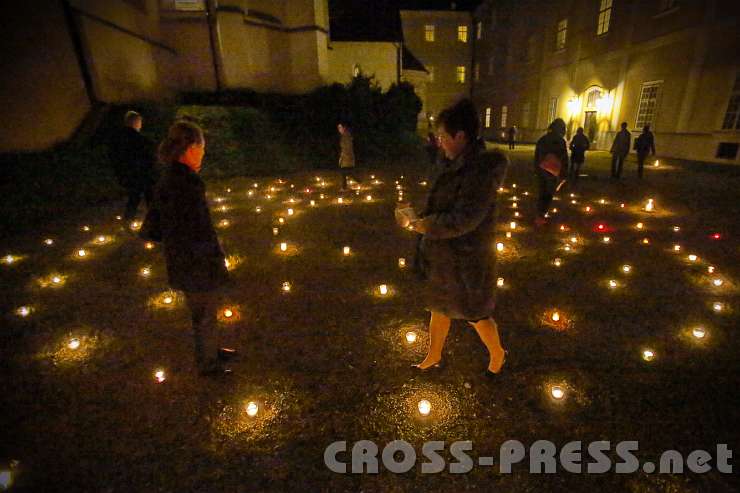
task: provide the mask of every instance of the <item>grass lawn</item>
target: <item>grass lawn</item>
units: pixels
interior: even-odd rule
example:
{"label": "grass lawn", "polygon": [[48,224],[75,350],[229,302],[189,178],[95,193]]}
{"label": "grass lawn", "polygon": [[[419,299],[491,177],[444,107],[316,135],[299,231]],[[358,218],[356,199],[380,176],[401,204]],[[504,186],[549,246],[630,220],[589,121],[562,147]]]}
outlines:
{"label": "grass lawn", "polygon": [[[408,198],[421,199],[425,191],[419,166],[376,172],[377,185],[365,174],[362,193],[337,204],[338,179],[335,171],[257,179],[243,178],[208,182],[212,213],[237,286],[223,299],[232,316],[222,316],[223,341],[240,349],[233,377],[216,381],[195,377],[189,316],[176,292],[165,304],[166,278],[160,246],[149,249],[114,219],[122,204],[96,208],[6,240],[2,254],[21,257],[0,265],[3,323],[0,333],[0,431],[0,471],[12,464],[13,491],[328,491],[586,491],[677,492],[738,491],[738,477],[717,472],[673,474],[529,474],[525,460],[506,475],[495,467],[477,467],[467,474],[422,474],[419,466],[404,474],[337,474],[324,466],[324,449],[335,440],[374,440],[381,448],[391,440],[405,439],[419,451],[425,440],[472,440],[471,457],[497,455],[502,442],[514,438],[528,447],[537,440],[583,441],[584,463],[591,462],[585,451],[590,441],[639,441],[638,460],[657,462],[664,450],[707,450],[715,457],[717,443],[725,443],[737,453],[740,444],[738,396],[740,289],[740,169],[661,160],[639,183],[631,160],[620,183],[608,180],[608,154],[590,153],[580,183],[561,192],[551,226],[537,232],[531,226],[536,198],[529,145],[512,152],[506,187],[499,195],[500,286],[496,316],[509,357],[497,381],[485,380],[486,352],[472,329],[455,321],[443,356],[447,364],[441,373],[417,375],[408,366],[426,353],[426,314],[409,267],[399,269],[399,256],[412,263],[414,236],[394,225],[395,181],[399,180]],[[421,418],[416,405],[422,398],[431,401],[431,414]],[[247,401],[257,402],[260,411],[251,419],[244,411]],[[561,401],[551,397],[552,385],[565,390]],[[655,212],[641,211],[649,197],[654,200]],[[376,293],[382,283],[390,288],[387,297]],[[405,342],[409,331],[417,333],[416,343]],[[155,380],[155,371],[164,370],[165,382]],[[513,219],[517,224],[509,239],[505,235]],[[651,362],[643,358],[645,349],[654,352]],[[697,326],[704,328],[704,338],[694,336]],[[561,321],[550,323],[556,309]]]}

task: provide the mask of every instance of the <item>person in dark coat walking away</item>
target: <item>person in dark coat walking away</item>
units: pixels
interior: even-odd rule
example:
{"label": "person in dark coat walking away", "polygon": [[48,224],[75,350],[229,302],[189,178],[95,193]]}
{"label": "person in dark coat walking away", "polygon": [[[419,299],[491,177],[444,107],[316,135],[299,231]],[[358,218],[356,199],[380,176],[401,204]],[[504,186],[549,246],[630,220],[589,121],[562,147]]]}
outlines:
{"label": "person in dark coat walking away", "polygon": [[534,223],[538,226],[546,225],[549,208],[560,181],[566,178],[568,170],[568,153],[565,140],[566,128],[565,122],[560,118],[555,118],[548,128],[548,132],[537,141],[535,148],[534,159],[535,173],[537,177],[539,186],[539,196],[537,204],[537,217]]}
{"label": "person in dark coat walking away", "polygon": [[[478,136],[478,123],[477,112],[472,102],[466,99],[443,111],[438,117],[438,132],[440,145],[444,153],[444,167],[432,186],[425,207],[417,218],[415,212],[405,216],[397,214],[399,225],[403,227],[411,226],[413,230],[422,235],[417,245],[415,267],[422,280],[423,296],[431,316],[429,325],[430,341],[427,357],[414,368],[425,370],[439,366],[445,341],[453,318],[465,320],[474,327],[489,352],[486,375],[499,373],[504,363],[505,352],[501,344],[496,323],[492,317],[495,306],[494,294],[496,287],[494,238],[496,226],[496,192],[504,179],[509,159],[499,151],[486,152],[483,142]],[[408,204],[401,204],[398,210],[409,210]]]}
{"label": "person in dark coat walking away", "polygon": [[630,149],[630,143],[631,137],[630,133],[627,129],[627,123],[623,122],[621,125],[621,130],[616,135],[610,150],[612,154],[611,171],[611,177],[620,179],[625,159],[629,153]]}
{"label": "person in dark coat walking away", "polygon": [[337,124],[337,128],[340,135],[340,149],[339,166],[342,172],[342,184],[341,191],[346,191],[348,188],[348,178],[352,178],[354,181],[359,182],[355,177],[350,175],[350,169],[354,168],[355,164],[355,158],[353,146],[353,140],[350,126],[345,122]]}
{"label": "person in dark coat walking away", "polygon": [[169,283],[172,289],[182,290],[191,313],[194,336],[196,362],[201,375],[221,375],[229,372],[220,363],[234,353],[234,349],[220,348],[216,316],[222,288],[229,282],[228,273],[225,264],[225,257],[212,224],[205,193],[205,185],[199,175],[205,150],[205,141],[202,130],[194,123],[187,121],[178,121],[171,126],[165,139],[159,147],[159,161],[166,166],[160,179],[156,185],[152,203],[140,232],[141,238],[163,242]]}
{"label": "person in dark coat walking away", "polygon": [[571,166],[570,175],[573,181],[577,182],[580,172],[581,167],[585,161],[585,152],[589,149],[590,145],[589,139],[584,133],[584,129],[580,126],[577,130],[576,135],[572,138],[570,143],[571,157]]}
{"label": "person in dark coat walking away", "polygon": [[637,154],[638,170],[638,177],[643,179],[644,162],[649,152],[651,152],[654,157],[656,153],[655,149],[654,136],[650,129],[650,125],[645,125],[642,132],[635,141],[635,149]]}
{"label": "person in dark coat walking away", "polygon": [[140,133],[143,122],[142,116],[134,111],[128,111],[124,118],[124,127],[115,132],[110,141],[108,150],[118,182],[127,192],[128,198],[123,217],[127,221],[134,220],[139,205],[143,196],[148,207],[152,197],[152,190],[155,180],[156,145]]}
{"label": "person in dark coat walking away", "polygon": [[516,127],[515,126],[511,126],[508,130],[508,147],[511,151],[515,149],[515,142],[517,131]]}

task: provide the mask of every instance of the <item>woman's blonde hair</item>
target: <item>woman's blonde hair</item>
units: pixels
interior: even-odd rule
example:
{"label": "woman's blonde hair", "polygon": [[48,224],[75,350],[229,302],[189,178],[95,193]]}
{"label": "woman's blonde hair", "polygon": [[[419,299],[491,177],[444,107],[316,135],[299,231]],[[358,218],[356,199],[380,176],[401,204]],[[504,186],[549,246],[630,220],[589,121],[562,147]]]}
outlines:
{"label": "woman's blonde hair", "polygon": [[168,135],[160,144],[158,150],[158,158],[161,163],[166,164],[177,161],[186,151],[192,144],[202,144],[204,140],[203,130],[196,124],[192,122],[184,120],[179,120],[172,124],[168,131]]}

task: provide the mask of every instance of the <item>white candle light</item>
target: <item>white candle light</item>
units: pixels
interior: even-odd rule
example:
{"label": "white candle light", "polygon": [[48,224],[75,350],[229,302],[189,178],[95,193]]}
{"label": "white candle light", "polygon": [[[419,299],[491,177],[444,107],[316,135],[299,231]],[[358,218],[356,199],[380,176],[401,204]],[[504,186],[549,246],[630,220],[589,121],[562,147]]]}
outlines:
{"label": "white candle light", "polygon": [[652,198],[649,198],[647,202],[645,207],[645,211],[648,212],[653,212],[654,208],[654,202]]}
{"label": "white candle light", "polygon": [[292,208],[288,208],[287,210],[287,214],[290,216],[294,214],[294,210]]}
{"label": "white candle light", "polygon": [[692,334],[696,339],[701,339],[705,337],[706,333],[705,329],[701,327],[696,327],[692,329]]}
{"label": "white candle light", "polygon": [[163,383],[166,379],[165,371],[160,369],[155,371],[154,376],[154,377],[158,384],[159,383]]}
{"label": "white candle light", "polygon": [[423,416],[426,416],[430,414],[431,408],[431,404],[428,400],[424,399],[423,399],[419,401],[418,406],[419,413]]}
{"label": "white candle light", "polygon": [[379,287],[379,291],[381,295],[387,295],[388,293],[388,288],[386,284],[381,284]]}
{"label": "white candle light", "polygon": [[405,268],[406,264],[406,259],[404,258],[399,258],[398,260],[398,264],[399,268]]}
{"label": "white candle light", "polygon": [[410,344],[414,343],[417,339],[417,333],[413,331],[408,331],[410,332],[406,332],[405,337],[406,341]]}
{"label": "white candle light", "polygon": [[82,249],[79,249],[77,252],[77,256],[81,258],[85,257],[87,254],[86,250]]}
{"label": "white candle light", "polygon": [[287,243],[285,242],[281,242],[280,245],[280,250],[284,252],[287,251]]}
{"label": "white candle light", "polygon": [[715,271],[715,267],[713,266],[708,266],[708,268],[707,269],[709,273],[714,273]]}
{"label": "white candle light", "polygon": [[316,205],[315,200],[311,200],[310,202],[310,206],[312,206],[312,207]]}
{"label": "white candle light", "polygon": [[54,240],[50,238],[48,238],[44,240],[45,245],[50,246],[52,246],[54,244]]}
{"label": "white candle light", "polygon": [[560,267],[562,264],[562,260],[559,258],[555,258],[553,262],[553,263],[556,267]]}
{"label": "white candle light", "polygon": [[557,386],[553,386],[550,391],[551,396],[556,400],[560,400],[564,397],[565,393],[563,389],[561,387]]}
{"label": "white candle light", "polygon": [[73,339],[70,339],[67,345],[69,349],[74,350],[78,349],[80,346],[80,340],[76,338],[71,338]]}
{"label": "white candle light", "polygon": [[678,232],[680,231],[680,227],[678,226],[673,226],[673,230],[674,232]]}
{"label": "white candle light", "polygon": [[723,308],[723,304],[719,302],[715,302],[714,301],[713,306],[714,311],[719,312],[721,312]]}
{"label": "white candle light", "polygon": [[227,308],[228,309],[224,309],[223,314],[225,318],[230,318],[234,315],[232,310]]}
{"label": "white candle light", "polygon": [[148,250],[150,250],[154,248],[155,247],[154,243],[150,242],[146,242],[145,244],[145,248]]}
{"label": "white candle light", "polygon": [[279,233],[279,229],[277,227],[273,227],[272,230],[274,236],[277,236]]}
{"label": "white candle light", "polygon": [[499,252],[503,252],[504,250],[504,245],[502,242],[498,242],[497,244],[496,242],[496,250]]}
{"label": "white candle light", "polygon": [[691,255],[688,255],[688,260],[692,262],[698,261],[696,260],[698,259],[697,255],[693,254],[689,254]]}
{"label": "white candle light", "polygon": [[510,225],[510,229],[512,230],[516,229],[517,224],[516,223],[515,221],[511,221],[509,227]]}
{"label": "white candle light", "polygon": [[285,219],[283,217],[279,217],[278,219],[278,223],[282,225],[285,223]]}
{"label": "white candle light", "polygon": [[636,226],[638,230],[639,229],[643,229],[644,226],[642,222],[638,222]]}
{"label": "white candle light", "polygon": [[31,309],[27,306],[21,306],[16,310],[16,314],[19,316],[24,317],[28,316],[31,312]]}
{"label": "white candle light", "polygon": [[602,241],[605,243],[610,243],[610,237],[608,236],[604,236],[606,237],[603,237]]}
{"label": "white candle light", "polygon": [[646,349],[642,351],[642,356],[645,361],[651,361],[654,359],[655,355],[654,351],[650,349]]}
{"label": "white candle light", "polygon": [[622,266],[622,271],[625,273],[630,273],[632,269],[632,268],[630,265],[626,264]]}
{"label": "white candle light", "polygon": [[282,283],[282,289],[284,292],[288,292],[291,290],[291,286],[290,282],[286,281]]}
{"label": "white candle light", "polygon": [[499,288],[504,286],[505,282],[504,278],[500,277],[497,280],[497,287],[499,287]]}
{"label": "white candle light", "polygon": [[139,272],[142,277],[148,277],[151,273],[151,271],[149,267],[142,267]]}
{"label": "white candle light", "polygon": [[351,250],[349,246],[344,246],[343,249],[343,255],[347,256],[350,255]]}
{"label": "white candle light", "polygon": [[677,244],[675,246],[674,244],[673,250],[677,252],[681,250],[681,246]]}
{"label": "white candle light", "polygon": [[719,278],[715,278],[712,282],[714,285],[715,286],[719,287],[720,286],[723,284],[723,280]]}
{"label": "white candle light", "polygon": [[163,303],[166,304],[172,304],[174,300],[173,301],[173,297],[169,296],[165,296],[163,299]]}
{"label": "white candle light", "polygon": [[259,409],[257,404],[255,402],[251,401],[247,404],[246,408],[246,412],[249,417],[253,417],[257,415]]}
{"label": "white candle light", "polygon": [[558,322],[560,320],[560,316],[559,312],[555,311],[554,311],[551,316],[552,321]]}
{"label": "white candle light", "polygon": [[609,283],[609,287],[613,289],[617,287],[618,285],[616,281],[614,280],[610,280]]}

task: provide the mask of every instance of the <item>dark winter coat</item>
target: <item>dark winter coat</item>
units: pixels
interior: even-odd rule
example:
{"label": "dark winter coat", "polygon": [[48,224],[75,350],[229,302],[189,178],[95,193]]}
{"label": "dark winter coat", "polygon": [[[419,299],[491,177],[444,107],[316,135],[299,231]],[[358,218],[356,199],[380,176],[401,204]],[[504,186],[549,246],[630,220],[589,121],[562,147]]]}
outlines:
{"label": "dark winter coat", "polygon": [[204,292],[214,290],[228,282],[228,273],[225,264],[224,255],[213,227],[205,195],[205,185],[199,175],[183,164],[176,162],[167,166],[155,187],[153,200],[140,233],[143,238],[163,242],[170,287],[187,292]]}
{"label": "dark winter coat", "polygon": [[631,135],[629,131],[625,129],[618,131],[615,137],[611,147],[610,152],[624,157],[629,154],[630,148]]}
{"label": "dark winter coat", "polygon": [[568,169],[568,153],[564,138],[552,131],[549,131],[537,141],[535,148],[534,164],[537,173],[542,175],[553,176],[543,170],[538,166],[548,154],[554,154],[561,162],[560,178],[566,178]]}
{"label": "dark winter coat", "polygon": [[640,133],[635,142],[635,149],[637,153],[643,155],[647,155],[651,150],[653,155],[655,154],[654,134],[651,131]]}
{"label": "dark winter coat", "polygon": [[153,141],[142,135],[136,130],[127,126],[117,130],[109,142],[108,151],[117,178],[120,185],[129,190],[145,191],[153,186],[156,180],[155,174],[156,146]]}
{"label": "dark winter coat", "polygon": [[570,144],[571,156],[571,162],[583,163],[585,160],[585,152],[590,148],[590,143],[586,135],[577,133],[571,140]]}
{"label": "dark winter coat", "polygon": [[497,189],[503,183],[508,163],[507,157],[498,151],[485,152],[483,142],[479,141],[467,149],[454,161],[444,160],[444,167],[432,186],[424,209],[420,215],[427,230],[417,245],[416,269],[423,280],[423,292],[427,309],[441,313],[451,318],[471,320],[478,320],[492,315],[495,305],[494,295],[496,287],[495,262],[495,222]]}

